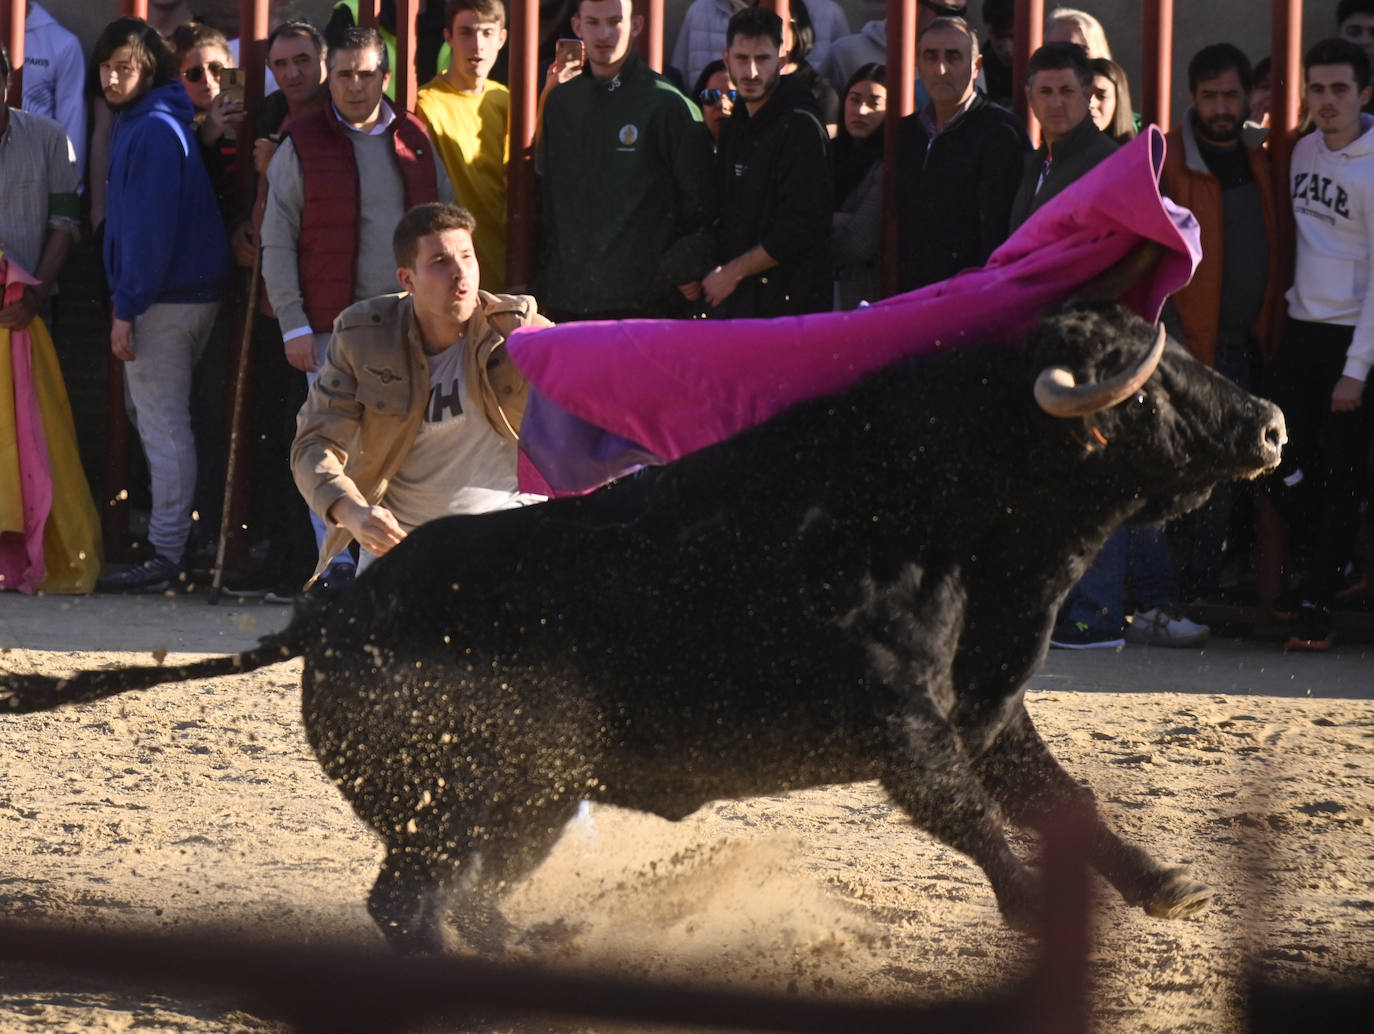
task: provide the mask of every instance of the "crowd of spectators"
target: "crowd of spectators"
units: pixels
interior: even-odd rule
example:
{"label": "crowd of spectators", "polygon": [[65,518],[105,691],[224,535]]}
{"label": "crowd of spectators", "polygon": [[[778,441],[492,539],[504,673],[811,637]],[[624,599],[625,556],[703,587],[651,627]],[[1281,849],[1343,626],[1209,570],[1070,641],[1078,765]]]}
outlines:
{"label": "crowd of spectators", "polygon": [[[191,372],[212,339],[234,270],[261,270],[262,302],[253,316],[253,534],[265,548],[258,578],[282,586],[299,576],[303,552],[330,586],[351,578],[357,548],[331,550],[344,519],[316,505],[314,547],[294,548],[306,511],[288,479],[296,416],[326,361],[336,319],[362,302],[402,291],[406,270],[392,232],[416,205],[459,205],[470,218],[431,215],[443,261],[463,269],[470,243],[475,310],[451,327],[485,326],[511,313],[561,320],[763,317],[853,308],[883,296],[884,174],[895,164],[897,289],[920,289],[980,264],[1035,212],[1140,131],[1129,82],[1098,19],[1084,9],[1053,8],[1024,82],[1012,81],[1013,0],[919,0],[916,111],[899,122],[895,153],[885,152],[888,85],[885,20],[852,28],[835,0],[791,0],[789,22],[747,0],[693,0],[664,74],[651,70],[634,44],[645,23],[632,0],[576,0],[546,5],[546,17],[540,45],[547,74],[538,113],[536,251],[530,285],[508,283],[506,193],[511,97],[505,84],[506,10],[502,0],[446,0],[440,25],[423,19],[419,63],[427,72],[411,113],[393,104],[394,5],[383,4],[380,29],[358,27],[356,2],[340,0],[324,30],[274,14],[256,141],[246,142],[237,41],[195,19],[185,0],[150,5],[150,22],[122,19],[107,27],[89,60],[45,10],[29,3],[23,107],[56,122],[68,138],[113,297],[112,354],[123,362],[129,403],[151,476],[150,556],[101,580],[109,591],[162,589],[185,577],[192,508],[204,509],[190,412]],[[1218,595],[1261,499],[1288,523],[1295,579],[1274,610],[1293,621],[1290,649],[1324,649],[1332,643],[1331,606],[1368,585],[1357,557],[1372,427],[1363,389],[1374,350],[1374,291],[1368,291],[1374,196],[1368,53],[1374,50],[1374,0],[1340,0],[1333,12],[1334,36],[1307,53],[1306,119],[1289,185],[1275,184],[1266,141],[1270,68],[1222,42],[1199,50],[1189,68],[1190,107],[1173,120],[1162,188],[1199,217],[1203,264],[1165,313],[1170,327],[1197,356],[1241,384],[1283,399],[1294,441],[1280,478],[1254,492],[1219,491],[1206,509],[1171,528],[1126,528],[1067,602],[1054,638],[1057,645],[1196,644],[1208,631],[1182,614],[1183,601]],[[60,257],[35,255],[44,313]],[[1036,147],[1009,105],[1022,91],[1040,129]],[[250,160],[259,177],[246,207],[234,171]],[[319,445],[316,464],[338,463],[342,449]],[[54,212],[67,211],[66,190],[54,194]]]}

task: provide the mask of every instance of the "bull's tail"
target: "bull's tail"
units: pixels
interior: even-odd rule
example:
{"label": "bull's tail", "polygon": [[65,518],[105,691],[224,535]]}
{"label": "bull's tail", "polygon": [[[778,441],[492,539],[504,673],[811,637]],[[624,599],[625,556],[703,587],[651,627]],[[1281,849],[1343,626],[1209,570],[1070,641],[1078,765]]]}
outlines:
{"label": "bull's tail", "polygon": [[64,706],[89,702],[166,683],[243,673],[287,660],[303,653],[316,626],[313,621],[298,621],[279,633],[263,638],[257,647],[240,653],[179,665],[152,665],[107,669],[89,669],[64,677],[0,672],[0,711],[18,714],[52,710]]}

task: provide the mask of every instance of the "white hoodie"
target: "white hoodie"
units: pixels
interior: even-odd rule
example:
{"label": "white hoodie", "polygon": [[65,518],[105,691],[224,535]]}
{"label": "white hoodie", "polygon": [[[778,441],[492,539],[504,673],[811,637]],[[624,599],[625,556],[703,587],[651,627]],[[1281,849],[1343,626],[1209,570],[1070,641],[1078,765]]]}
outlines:
{"label": "white hoodie", "polygon": [[1300,320],[1356,327],[1354,337],[1348,349],[1343,375],[1365,381],[1374,362],[1374,231],[1374,115],[1361,115],[1362,134],[1340,151],[1330,151],[1320,131],[1299,139],[1292,154],[1290,188],[1297,233],[1295,281],[1287,296],[1289,315]]}

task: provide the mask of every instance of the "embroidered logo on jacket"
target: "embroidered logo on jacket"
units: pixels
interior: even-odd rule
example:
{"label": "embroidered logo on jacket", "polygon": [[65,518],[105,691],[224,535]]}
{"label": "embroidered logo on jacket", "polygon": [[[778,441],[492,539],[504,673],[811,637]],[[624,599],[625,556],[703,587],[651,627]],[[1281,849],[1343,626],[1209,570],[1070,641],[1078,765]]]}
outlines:
{"label": "embroidered logo on jacket", "polygon": [[638,140],[639,134],[638,128],[632,124],[625,124],[619,131],[618,138],[623,147],[620,149],[632,149]]}
{"label": "embroidered logo on jacket", "polygon": [[403,380],[403,376],[395,373],[389,368],[365,368],[367,372],[375,377],[384,385],[386,385]]}

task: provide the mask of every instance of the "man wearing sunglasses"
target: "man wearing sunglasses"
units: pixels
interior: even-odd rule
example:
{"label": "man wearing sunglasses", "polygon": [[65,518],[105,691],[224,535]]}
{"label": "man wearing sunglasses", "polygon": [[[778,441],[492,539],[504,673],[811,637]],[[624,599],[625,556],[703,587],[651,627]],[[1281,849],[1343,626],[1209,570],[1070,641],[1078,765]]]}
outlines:
{"label": "man wearing sunglasses", "polygon": [[[818,63],[819,70],[831,83],[840,86],[848,82],[857,69],[868,63],[887,63],[886,18],[868,21],[859,32],[834,41],[824,61]],[[916,32],[918,36],[932,20],[938,17],[967,17],[968,0],[951,0],[945,3],[934,0],[918,0]],[[930,102],[918,79],[916,105],[918,110]]]}

